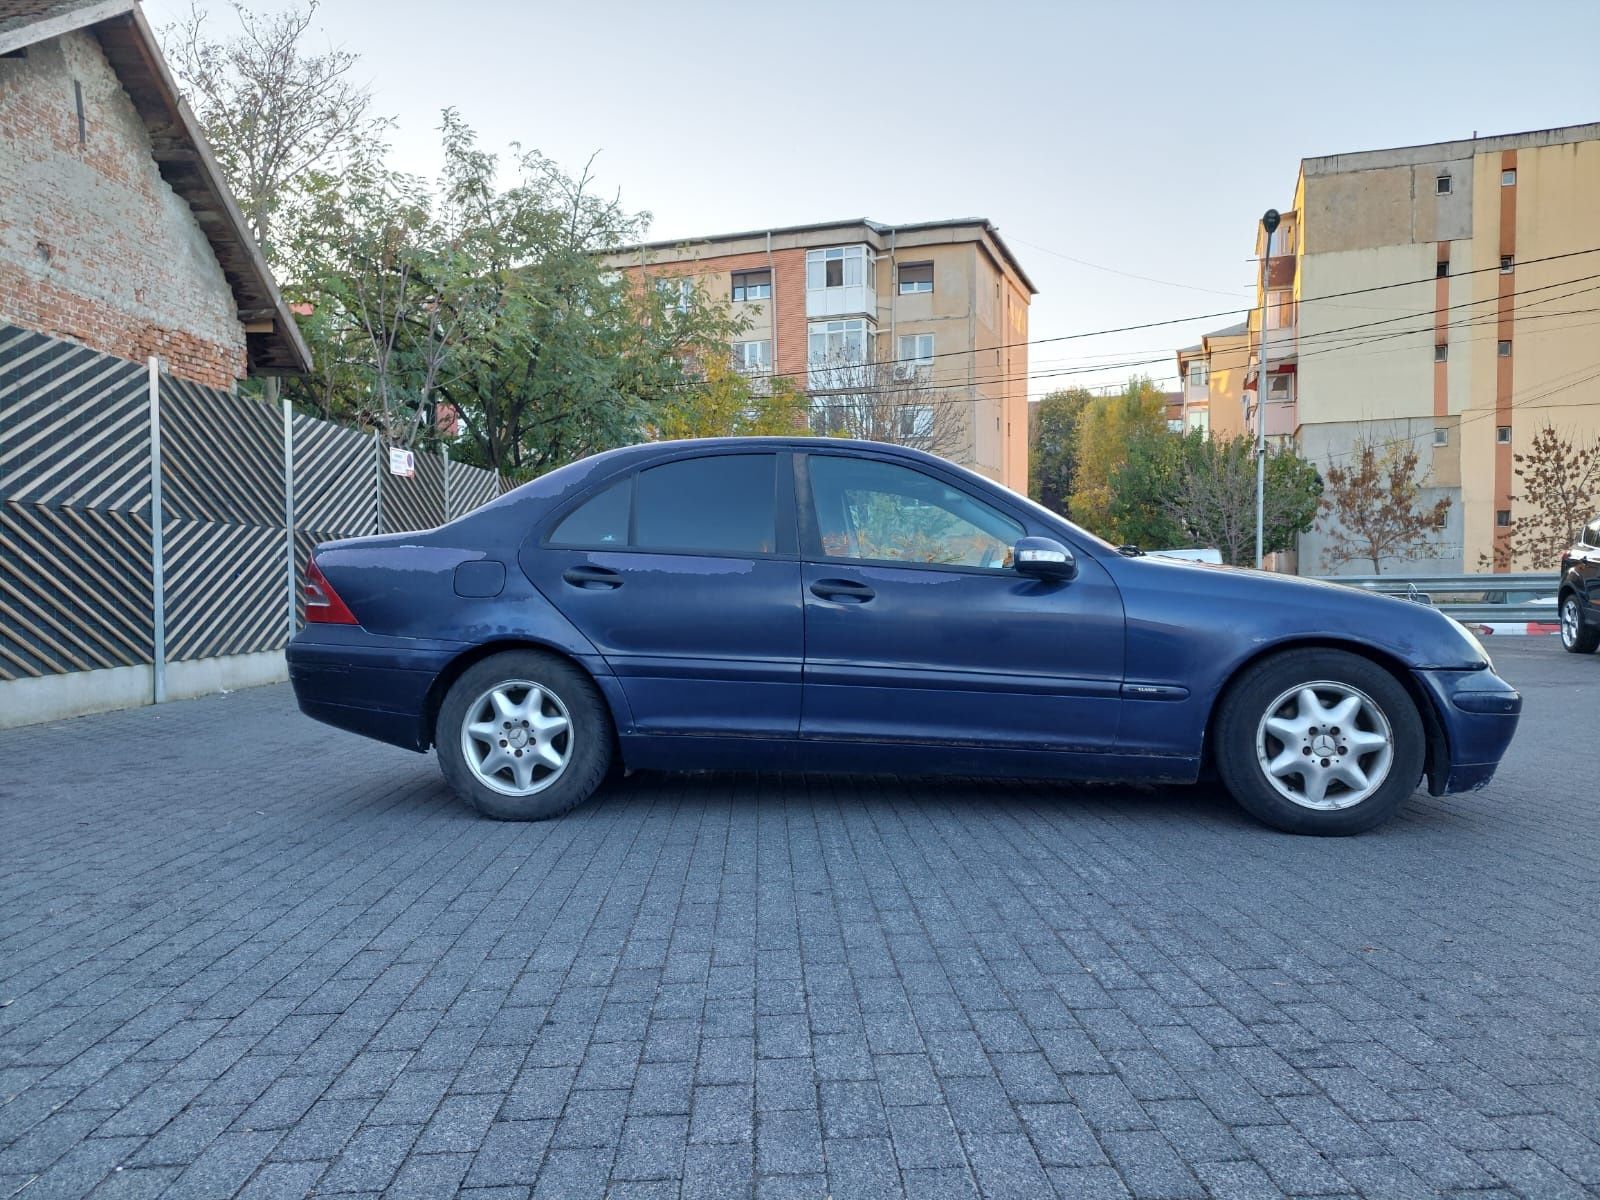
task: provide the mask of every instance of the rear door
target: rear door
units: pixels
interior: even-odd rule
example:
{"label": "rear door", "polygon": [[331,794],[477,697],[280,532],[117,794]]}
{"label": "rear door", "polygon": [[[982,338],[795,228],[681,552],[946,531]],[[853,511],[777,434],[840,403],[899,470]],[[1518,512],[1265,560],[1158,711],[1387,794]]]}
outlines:
{"label": "rear door", "polygon": [[801,737],[1098,753],[1113,749],[1119,732],[1124,655],[1124,620],[1120,594],[1104,568],[1082,553],[1076,579],[1054,584],[1021,576],[1011,568],[1012,545],[1020,536],[1038,531],[972,492],[918,466],[841,453],[809,453],[805,458],[802,521],[806,618],[806,680]]}
{"label": "rear door", "polygon": [[786,452],[700,454],[655,465],[604,482],[554,518],[538,546],[525,551],[521,560],[536,585],[600,651],[621,683],[638,733],[793,737],[800,715],[803,624],[793,498],[793,472]]}

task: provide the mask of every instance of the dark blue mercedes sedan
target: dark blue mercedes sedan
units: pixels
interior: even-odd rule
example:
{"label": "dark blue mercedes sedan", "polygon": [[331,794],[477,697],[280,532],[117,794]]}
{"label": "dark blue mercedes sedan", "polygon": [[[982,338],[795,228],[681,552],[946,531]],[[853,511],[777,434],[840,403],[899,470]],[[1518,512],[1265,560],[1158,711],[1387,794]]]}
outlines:
{"label": "dark blue mercedes sedan", "polygon": [[554,817],[587,799],[612,768],[756,768],[1192,782],[1213,771],[1244,808],[1275,827],[1310,834],[1353,834],[1385,821],[1425,778],[1434,795],[1488,783],[1514,732],[1522,703],[1466,628],[1424,605],[1294,578],[1123,552],[1011,491],[929,454],[873,443],[781,437],[653,443],[600,454],[553,472],[435,530],[320,544],[307,567],[306,626],[287,651],[301,709],[321,721],[420,752],[436,746],[446,779],[484,815],[512,820]]}

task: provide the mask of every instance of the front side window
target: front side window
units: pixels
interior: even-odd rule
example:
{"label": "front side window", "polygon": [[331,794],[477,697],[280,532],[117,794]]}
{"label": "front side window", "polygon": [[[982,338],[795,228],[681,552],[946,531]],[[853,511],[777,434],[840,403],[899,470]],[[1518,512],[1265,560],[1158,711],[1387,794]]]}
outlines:
{"label": "front side window", "polygon": [[934,282],[934,264],[929,262],[901,264],[898,269],[899,294],[932,293]]}
{"label": "front side window", "polygon": [[776,456],[771,454],[743,454],[686,459],[643,470],[638,476],[634,544],[638,549],[704,553],[768,554],[776,550],[776,512],[774,494]]}
{"label": "front side window", "polygon": [[996,570],[1010,568],[1013,543],[1025,533],[1018,522],[960,490],[914,469],[874,460],[811,454],[807,461],[821,554],[832,559],[945,565]]}

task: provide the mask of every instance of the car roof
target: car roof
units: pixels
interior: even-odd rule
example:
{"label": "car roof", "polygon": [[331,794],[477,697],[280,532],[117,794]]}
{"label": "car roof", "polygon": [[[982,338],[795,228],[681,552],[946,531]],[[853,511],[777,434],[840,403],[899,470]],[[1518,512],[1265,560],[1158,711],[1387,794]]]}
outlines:
{"label": "car roof", "polygon": [[740,436],[682,439],[640,443],[610,451],[616,460],[644,457],[669,456],[683,451],[704,450],[756,450],[769,451],[781,449],[838,450],[842,449],[884,454],[951,467],[956,465],[944,459],[917,449],[890,443],[856,439],[810,436],[797,434],[788,436]]}

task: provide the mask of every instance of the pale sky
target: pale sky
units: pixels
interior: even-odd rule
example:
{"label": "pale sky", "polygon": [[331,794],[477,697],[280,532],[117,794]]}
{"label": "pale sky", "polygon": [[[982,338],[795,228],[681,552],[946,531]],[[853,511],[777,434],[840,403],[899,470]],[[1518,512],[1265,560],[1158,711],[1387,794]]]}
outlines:
{"label": "pale sky", "polygon": [[[395,116],[394,163],[427,175],[435,169],[439,109],[456,106],[489,149],[520,140],[576,172],[593,153],[600,186],[654,215],[651,238],[672,238],[866,216],[889,224],[973,216],[992,219],[1040,291],[1032,304],[1030,338],[1042,339],[1241,308],[1249,301],[1254,223],[1267,207],[1288,208],[1300,158],[1600,120],[1600,0],[1350,0],[1271,4],[810,1],[806,3],[457,0],[325,0],[317,15],[318,38],[360,53],[377,111]],[[1238,317],[1220,316],[1155,329],[1030,347],[1031,391],[1124,380],[1127,360],[1161,357],[1147,372],[1170,376],[1173,350]],[[145,11],[158,30],[188,10],[188,0],[146,0]],[[217,32],[233,28],[223,0],[201,0]],[[259,11],[285,7],[284,0],[250,0]]]}

